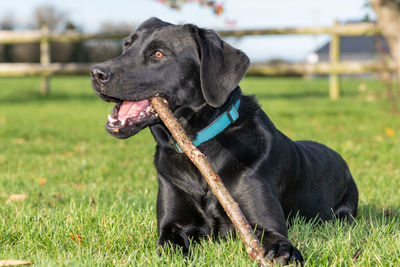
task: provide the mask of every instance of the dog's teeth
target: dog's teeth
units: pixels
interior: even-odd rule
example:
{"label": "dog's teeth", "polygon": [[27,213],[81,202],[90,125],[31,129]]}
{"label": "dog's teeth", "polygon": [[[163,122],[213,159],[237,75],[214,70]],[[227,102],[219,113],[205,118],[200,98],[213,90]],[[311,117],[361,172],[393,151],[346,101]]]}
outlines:
{"label": "dog's teeth", "polygon": [[144,112],[140,112],[139,116],[142,117],[144,116]]}
{"label": "dog's teeth", "polygon": [[127,119],[122,119],[121,121],[121,125],[124,126],[125,126]]}
{"label": "dog's teeth", "polygon": [[110,115],[108,115],[108,121],[112,123],[114,123],[118,121],[118,120],[114,118]]}

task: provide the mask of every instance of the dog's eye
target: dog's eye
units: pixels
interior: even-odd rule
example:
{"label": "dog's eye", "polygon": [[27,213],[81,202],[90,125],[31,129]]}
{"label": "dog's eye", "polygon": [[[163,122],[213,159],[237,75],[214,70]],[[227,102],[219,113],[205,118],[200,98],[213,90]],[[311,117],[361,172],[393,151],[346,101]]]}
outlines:
{"label": "dog's eye", "polygon": [[131,43],[130,40],[125,40],[123,43],[123,47],[126,48],[128,48],[129,47]]}
{"label": "dog's eye", "polygon": [[160,58],[164,57],[164,55],[161,51],[157,50],[153,53],[153,56],[156,58]]}

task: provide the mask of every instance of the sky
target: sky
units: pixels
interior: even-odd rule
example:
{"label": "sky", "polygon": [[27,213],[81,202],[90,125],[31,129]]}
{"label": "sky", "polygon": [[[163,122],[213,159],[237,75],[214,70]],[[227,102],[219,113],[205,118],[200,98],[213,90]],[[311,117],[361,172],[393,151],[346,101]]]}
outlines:
{"label": "sky", "polygon": [[[180,11],[174,10],[154,0],[25,0],[0,0],[0,17],[9,15],[13,16],[16,22],[21,25],[27,25],[32,15],[34,8],[41,5],[52,5],[65,12],[72,21],[82,27],[83,31],[90,32],[97,31],[103,22],[126,22],[133,25],[137,25],[149,18],[154,16],[172,23],[192,23],[204,28],[221,29],[227,28],[225,21],[235,21],[234,29],[245,29],[283,27],[318,26],[331,26],[334,20],[345,21],[362,19],[367,13],[373,19],[375,15],[371,9],[365,6],[366,0],[282,0],[278,1],[266,0],[216,0],[224,5],[224,13],[220,16],[215,16],[210,8],[201,7],[196,3],[186,3]],[[227,39],[231,44],[247,53],[253,62],[279,58],[291,61],[300,61],[305,59],[308,54],[322,45],[328,40],[330,36],[320,36],[291,35],[284,36],[248,37],[240,39]]]}

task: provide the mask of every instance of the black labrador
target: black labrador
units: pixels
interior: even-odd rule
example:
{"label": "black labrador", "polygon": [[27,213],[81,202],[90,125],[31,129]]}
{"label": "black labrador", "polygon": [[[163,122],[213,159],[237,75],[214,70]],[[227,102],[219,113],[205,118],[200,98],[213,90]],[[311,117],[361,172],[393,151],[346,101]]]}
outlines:
{"label": "black labrador", "polygon": [[189,240],[209,236],[223,238],[234,229],[232,223],[198,171],[178,146],[149,103],[148,98],[158,94],[166,98],[174,114],[180,121],[189,136],[207,157],[240,207],[262,242],[268,256],[281,263],[303,262],[302,255],[287,238],[286,217],[298,214],[308,219],[328,220],[338,218],[350,221],[357,215],[358,191],[347,165],[340,155],[322,144],[311,141],[293,141],[278,130],[252,97],[243,95],[238,84],[245,74],[249,65],[248,57],[222,40],[214,31],[202,29],[190,24],[178,25],[167,23],[156,18],[151,18],[145,22],[124,41],[122,55],[95,66],[91,69],[92,83],[97,94],[106,101],[115,102],[115,107],[106,124],[107,132],[118,138],[128,138],[148,126],[157,143],[154,163],[158,173],[157,221],[160,247],[168,244],[181,249],[185,256],[189,251]]}

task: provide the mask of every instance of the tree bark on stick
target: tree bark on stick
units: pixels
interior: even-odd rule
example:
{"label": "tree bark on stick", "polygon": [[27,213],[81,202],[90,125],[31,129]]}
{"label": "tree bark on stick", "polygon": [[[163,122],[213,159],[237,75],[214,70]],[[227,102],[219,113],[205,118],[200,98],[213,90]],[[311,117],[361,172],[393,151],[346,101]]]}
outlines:
{"label": "tree bark on stick", "polygon": [[264,257],[265,252],[262,246],[253,233],[253,231],[247,220],[236,202],[235,202],[218,175],[213,170],[205,155],[195,147],[184,131],[182,127],[168,107],[168,103],[165,99],[156,96],[151,99],[151,103],[157,112],[160,118],[164,123],[182,150],[189,158],[198,169],[210,187],[212,191],[217,198],[234,225],[241,239],[245,246],[248,256],[255,261],[261,266],[269,266],[273,264]]}

